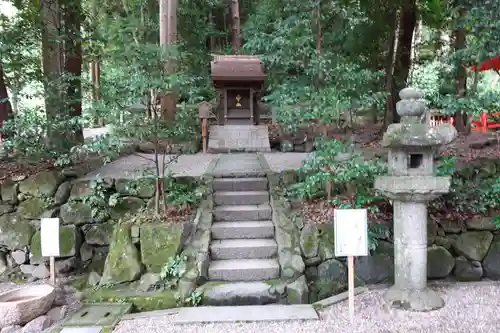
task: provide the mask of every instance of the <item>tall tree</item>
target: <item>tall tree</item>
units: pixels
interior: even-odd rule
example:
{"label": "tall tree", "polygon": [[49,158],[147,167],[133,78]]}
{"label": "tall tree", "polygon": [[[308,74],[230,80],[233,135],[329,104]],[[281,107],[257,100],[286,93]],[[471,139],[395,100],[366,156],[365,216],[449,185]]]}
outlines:
{"label": "tall tree", "polygon": [[0,61],[0,129],[1,129],[4,122],[9,119],[12,115],[12,109],[8,94],[7,88],[5,83],[3,67],[2,63]]}
{"label": "tall tree", "polygon": [[238,53],[241,47],[241,43],[240,20],[240,15],[239,0],[231,0],[231,4],[230,2],[231,8],[232,32],[232,49],[233,53]]}
{"label": "tall tree", "polygon": [[[173,46],[177,41],[177,14],[178,0],[160,0],[160,45],[165,48]],[[161,111],[163,120],[170,122],[174,120],[176,108],[176,94],[173,87],[169,86],[162,94],[160,102],[161,102]],[[166,72],[174,75],[176,68],[175,60],[171,52],[167,52],[166,59],[163,59]]]}
{"label": "tall tree", "polygon": [[400,118],[396,111],[396,104],[399,100],[399,91],[406,87],[410,71],[412,55],[412,47],[413,37],[417,22],[417,9],[416,0],[404,0],[400,11],[399,24],[399,30],[395,58],[395,64],[393,77],[394,81],[392,93],[393,111],[393,122],[399,122]]}

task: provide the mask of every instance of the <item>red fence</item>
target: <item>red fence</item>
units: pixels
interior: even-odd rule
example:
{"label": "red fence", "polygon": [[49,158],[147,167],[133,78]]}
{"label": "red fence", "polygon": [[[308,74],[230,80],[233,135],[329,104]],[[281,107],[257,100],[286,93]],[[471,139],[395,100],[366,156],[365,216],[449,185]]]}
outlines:
{"label": "red fence", "polygon": [[500,128],[500,122],[494,121],[488,121],[488,118],[499,117],[500,117],[500,112],[493,114],[488,114],[484,111],[480,116],[479,121],[472,121],[472,130],[475,131],[481,131],[482,133],[486,133],[488,129],[491,129]]}

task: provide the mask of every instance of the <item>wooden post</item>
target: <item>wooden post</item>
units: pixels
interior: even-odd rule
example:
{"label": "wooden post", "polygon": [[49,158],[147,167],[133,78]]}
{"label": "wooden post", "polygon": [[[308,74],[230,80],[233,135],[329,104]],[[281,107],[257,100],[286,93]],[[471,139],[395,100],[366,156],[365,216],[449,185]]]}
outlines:
{"label": "wooden post", "polygon": [[227,88],[224,88],[224,125],[226,125],[227,121],[228,106],[228,102],[227,100],[228,96],[227,92]]}
{"label": "wooden post", "polygon": [[254,108],[253,97],[254,95],[253,88],[250,88],[250,93],[249,91],[250,97],[250,105],[249,103],[250,111],[250,121],[251,125],[254,125]]}
{"label": "wooden post", "polygon": [[207,118],[203,118],[202,121],[202,140],[203,153],[207,153]]}
{"label": "wooden post", "polygon": [[348,300],[349,314],[349,318],[352,325],[354,322],[354,257],[352,256],[348,256]]}
{"label": "wooden post", "polygon": [[50,259],[49,266],[50,275],[50,279],[51,283],[55,286],[56,282],[55,265],[55,257],[51,256]]}

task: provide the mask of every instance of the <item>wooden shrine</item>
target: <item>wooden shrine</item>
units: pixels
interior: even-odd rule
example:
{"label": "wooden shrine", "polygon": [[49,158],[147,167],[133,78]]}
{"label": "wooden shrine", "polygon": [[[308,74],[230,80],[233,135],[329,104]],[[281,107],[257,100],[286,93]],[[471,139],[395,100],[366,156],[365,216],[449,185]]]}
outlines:
{"label": "wooden shrine", "polygon": [[258,125],[260,121],[259,106],[260,94],[266,77],[264,71],[264,66],[258,57],[241,55],[216,55],[211,63],[211,75],[214,87],[219,91],[219,97],[215,112],[219,125]]}

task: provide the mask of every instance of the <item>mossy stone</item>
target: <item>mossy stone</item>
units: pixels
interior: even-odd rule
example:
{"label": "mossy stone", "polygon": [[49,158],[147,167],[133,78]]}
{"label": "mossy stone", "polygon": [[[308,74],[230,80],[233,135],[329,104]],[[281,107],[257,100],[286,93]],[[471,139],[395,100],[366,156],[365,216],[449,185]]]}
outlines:
{"label": "mossy stone", "polygon": [[118,202],[115,206],[110,208],[111,218],[117,220],[123,217],[127,214],[135,213],[145,206],[145,201],[139,198],[131,196],[128,196],[119,198]]}
{"label": "mossy stone", "polygon": [[155,178],[147,178],[143,178],[133,179],[115,179],[115,185],[116,191],[122,195],[127,196],[134,196],[147,199],[153,197],[155,193]]}
{"label": "mossy stone", "polygon": [[28,219],[38,219],[44,212],[49,205],[48,205],[47,201],[39,197],[33,197],[21,202],[18,207],[18,215],[23,218]]}
{"label": "mossy stone", "polygon": [[59,171],[43,171],[27,178],[19,183],[19,191],[26,194],[30,195],[34,197],[52,197],[55,193],[58,187],[63,181],[63,177]]}
{"label": "mossy stone", "polygon": [[88,244],[101,246],[110,244],[115,224],[109,223],[103,223],[101,224],[93,224],[84,226],[83,231],[84,229],[85,239]]}
{"label": "mossy stone", "polygon": [[78,202],[69,202],[61,206],[60,213],[60,217],[62,220],[63,224],[81,225],[94,222],[94,219],[92,215],[92,208],[87,204],[82,202]]}
{"label": "mossy stone", "polygon": [[34,229],[29,221],[21,218],[14,213],[10,214],[5,214],[0,217],[0,246],[4,246],[10,250],[21,249],[30,244],[31,238],[34,232]]}
{"label": "mossy stone", "polygon": [[133,306],[133,312],[141,312],[168,309],[177,307],[176,293],[172,290],[160,292],[140,292],[133,290],[128,290],[109,288],[100,288],[96,290],[89,290],[86,294],[86,301],[97,303],[101,302],[124,303],[131,303]]}
{"label": "mossy stone", "polygon": [[[82,238],[79,230],[73,225],[69,225],[67,226],[61,226],[59,229],[60,255],[60,257],[68,257],[75,256],[79,251],[80,247],[82,243]],[[42,257],[41,250],[41,232],[37,230],[31,239],[31,252],[33,256],[38,257]]]}
{"label": "mossy stone", "polygon": [[104,269],[100,283],[102,285],[118,284],[121,283],[135,281],[141,276],[142,268],[139,252],[133,243],[131,235],[131,225],[125,224],[121,224],[116,226],[113,234],[112,241],[110,245],[109,252],[105,262]]}
{"label": "mossy stone", "polygon": [[148,224],[140,226],[140,235],[141,253],[142,261],[148,271],[159,273],[168,260],[178,254],[182,248],[182,244],[186,229],[184,224]]}

